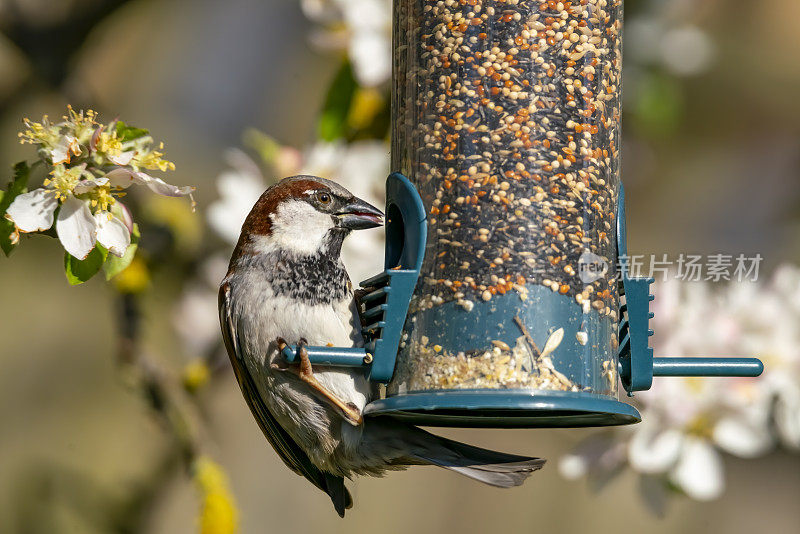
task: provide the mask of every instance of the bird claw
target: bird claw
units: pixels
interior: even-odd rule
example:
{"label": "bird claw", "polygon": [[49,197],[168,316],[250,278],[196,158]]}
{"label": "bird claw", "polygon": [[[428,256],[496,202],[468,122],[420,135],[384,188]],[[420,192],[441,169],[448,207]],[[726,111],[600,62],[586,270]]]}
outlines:
{"label": "bird claw", "polygon": [[277,345],[280,353],[283,354],[284,349],[288,347],[289,345],[284,338],[280,337],[277,337],[276,340]]}
{"label": "bird claw", "polygon": [[284,338],[280,337],[276,337],[276,342],[278,349],[278,354],[279,358],[277,358],[269,364],[271,369],[283,372],[291,370],[290,363],[285,360],[285,357],[283,352],[289,345]]}
{"label": "bird claw", "polygon": [[346,403],[347,410],[342,410],[340,413],[347,422],[353,426],[357,427],[363,424],[363,416],[361,412],[355,404],[351,402]]}
{"label": "bird claw", "polygon": [[[313,370],[306,347],[308,343],[306,339],[301,338],[297,345],[297,352],[300,360],[298,368],[285,361],[271,363],[270,368],[282,372],[287,371],[293,373],[304,382],[309,385],[318,396],[329,405],[350,424],[354,426],[360,426],[363,422],[363,416],[355,403],[343,401],[320,383],[314,375]],[[283,338],[277,337],[276,341],[281,355],[288,344]]]}
{"label": "bird claw", "polygon": [[280,362],[272,362],[269,367],[273,370],[284,372],[289,371],[291,371],[291,368],[288,363],[282,361]]}

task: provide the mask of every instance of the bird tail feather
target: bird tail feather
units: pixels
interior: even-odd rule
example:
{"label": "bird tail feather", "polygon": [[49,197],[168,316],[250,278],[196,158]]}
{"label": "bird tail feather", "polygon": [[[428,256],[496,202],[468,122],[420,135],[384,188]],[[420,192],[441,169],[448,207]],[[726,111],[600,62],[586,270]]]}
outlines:
{"label": "bird tail feather", "polygon": [[423,439],[418,439],[412,454],[414,458],[436,466],[442,467],[494,487],[507,488],[521,485],[533,472],[541,469],[546,460],[538,458],[504,453],[481,448],[437,436],[418,429],[427,436]]}
{"label": "bird tail feather", "polygon": [[353,507],[353,500],[351,495],[344,484],[344,479],[340,476],[336,476],[326,472],[325,474],[325,490],[328,494],[338,515],[343,518],[345,515],[345,510],[349,509]]}

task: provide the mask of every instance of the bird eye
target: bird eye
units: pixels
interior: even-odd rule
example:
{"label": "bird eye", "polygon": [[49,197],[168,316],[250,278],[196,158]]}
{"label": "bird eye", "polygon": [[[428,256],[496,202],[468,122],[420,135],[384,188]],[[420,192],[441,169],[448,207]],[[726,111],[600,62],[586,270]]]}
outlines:
{"label": "bird eye", "polygon": [[321,192],[317,194],[317,200],[322,204],[329,204],[331,201],[331,195],[325,192]]}

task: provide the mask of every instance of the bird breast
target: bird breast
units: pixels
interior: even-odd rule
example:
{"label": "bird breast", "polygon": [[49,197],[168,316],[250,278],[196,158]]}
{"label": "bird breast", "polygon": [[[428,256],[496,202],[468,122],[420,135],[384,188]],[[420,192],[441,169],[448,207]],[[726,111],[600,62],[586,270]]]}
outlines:
{"label": "bird breast", "polygon": [[[245,358],[250,366],[256,367],[260,376],[270,375],[269,366],[279,355],[274,342],[278,336],[290,343],[296,343],[303,338],[312,346],[327,346],[348,347],[361,346],[360,325],[352,293],[341,299],[325,303],[309,303],[299,299],[277,294],[268,280],[254,272],[232,275],[229,280],[233,310]],[[321,383],[344,400],[353,403],[361,410],[367,404],[370,388],[361,370],[314,366],[314,374]]]}

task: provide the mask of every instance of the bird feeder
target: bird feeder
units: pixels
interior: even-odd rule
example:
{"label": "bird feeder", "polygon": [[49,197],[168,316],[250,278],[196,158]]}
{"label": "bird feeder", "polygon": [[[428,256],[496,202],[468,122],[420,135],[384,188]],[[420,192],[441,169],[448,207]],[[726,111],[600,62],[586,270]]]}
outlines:
{"label": "bird feeder", "polygon": [[[363,367],[372,380],[386,384],[384,395],[365,407],[366,416],[389,416],[427,425],[507,427],[603,426],[639,422],[636,408],[618,399],[620,382],[628,394],[649,388],[654,376],[757,376],[764,368],[759,360],[747,358],[654,358],[648,343],[652,279],[631,278],[627,265],[624,191],[619,178],[622,0],[578,0],[570,2],[511,0],[394,0],[392,173],[387,182],[385,272],[362,283],[369,292],[362,298],[365,348],[309,347],[311,363]],[[283,351],[289,362],[297,359],[292,346]]]}

